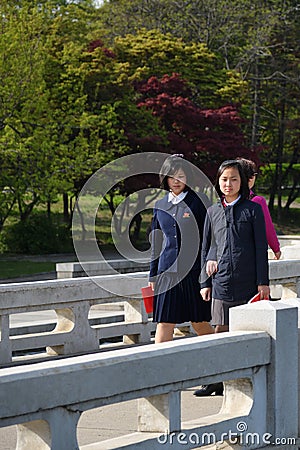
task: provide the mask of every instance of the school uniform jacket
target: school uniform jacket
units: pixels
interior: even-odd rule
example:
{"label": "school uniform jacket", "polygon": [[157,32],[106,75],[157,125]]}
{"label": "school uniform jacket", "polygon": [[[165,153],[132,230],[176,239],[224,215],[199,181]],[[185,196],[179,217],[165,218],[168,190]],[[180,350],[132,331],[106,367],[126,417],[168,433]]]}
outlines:
{"label": "school uniform jacket", "polygon": [[151,244],[150,281],[155,281],[155,277],[163,272],[174,273],[184,276],[191,270],[198,270],[200,274],[202,234],[206,212],[206,208],[198,196],[194,191],[188,191],[187,195],[182,201],[175,205],[171,202],[168,202],[168,194],[156,203],[152,223]]}
{"label": "school uniform jacket", "polygon": [[205,267],[208,260],[218,260],[218,271],[210,278],[204,277],[202,270],[201,287],[212,287],[212,297],[228,301],[247,301],[257,292],[257,285],[269,285],[267,243],[264,215],[261,206],[249,200],[241,199],[235,204],[224,208],[221,201],[208,209],[203,232],[202,259],[202,266]]}

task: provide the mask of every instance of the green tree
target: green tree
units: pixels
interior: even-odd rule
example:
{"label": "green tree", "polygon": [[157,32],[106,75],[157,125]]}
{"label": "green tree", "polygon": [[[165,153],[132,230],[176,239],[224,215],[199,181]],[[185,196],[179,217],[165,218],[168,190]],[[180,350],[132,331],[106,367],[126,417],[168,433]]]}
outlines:
{"label": "green tree", "polygon": [[[51,203],[59,193],[77,192],[81,183],[107,158],[101,150],[102,140],[98,133],[100,128],[108,140],[113,138],[113,124],[115,120],[113,109],[106,105],[101,106],[98,116],[89,113],[86,107],[87,96],[84,91],[84,78],[80,70],[83,48],[87,47],[90,9],[86,9],[81,5],[69,4],[65,7],[61,4],[55,8],[53,2],[45,2],[38,7],[30,6],[26,3],[21,8],[14,5],[6,5],[2,10],[2,30],[0,54],[2,61],[0,120],[1,125],[0,140],[1,155],[9,170],[10,177],[2,178],[12,199],[10,203],[18,205],[21,220],[26,220],[38,203]],[[7,206],[2,216],[6,217]]]}
{"label": "green tree", "polygon": [[[195,0],[188,2],[181,0],[175,2],[171,0],[150,0],[146,2],[141,0],[106,1],[98,13],[98,19],[110,40],[117,35],[125,36],[130,33],[138,36],[142,27],[149,31],[155,29],[165,34],[169,33],[174,37],[180,38],[189,43],[205,44],[208,50],[216,55],[216,60],[234,73],[238,72],[241,80],[246,82],[248,89],[244,89],[241,99],[243,115],[247,118],[244,127],[249,144],[253,147],[263,145],[266,149],[263,155],[263,160],[276,162],[276,170],[271,189],[271,209],[277,195],[279,205],[278,214],[282,208],[281,193],[281,186],[289,175],[289,169],[283,171],[282,164],[289,161],[291,170],[299,160],[297,124],[299,120],[299,25],[299,2],[292,0],[280,2],[273,0],[232,0]],[[113,24],[112,17],[117,18]]]}
{"label": "green tree", "polygon": [[227,71],[219,58],[213,52],[209,51],[205,44],[188,43],[169,34],[165,34],[154,30],[149,31],[141,30],[134,35],[130,34],[115,39],[114,50],[118,60],[129,63],[130,79],[134,82],[143,81],[152,76],[161,77],[166,74],[171,75],[175,72],[180,74],[183,78],[187,80],[193,92],[194,99],[203,107],[220,106],[225,103],[240,101],[243,96],[246,85],[235,71]]}
{"label": "green tree", "polygon": [[[44,28],[42,15],[38,11],[27,6],[19,8],[1,2],[1,23],[0,56],[1,61],[0,68],[0,157],[3,163],[2,168],[2,183],[5,191],[11,199],[11,203],[18,202],[21,218],[24,218],[36,203],[38,195],[34,190],[34,181],[27,169],[32,166],[32,162],[38,160],[38,153],[33,155],[36,142],[35,136],[43,134],[43,123],[39,122],[40,113],[45,109],[47,99],[44,93],[43,68],[43,34]],[[0,208],[2,208],[8,202],[2,202]],[[7,217],[6,213],[1,216]]]}
{"label": "green tree", "polygon": [[[271,209],[274,205],[275,195],[277,195],[278,203],[277,215],[279,221],[283,211],[282,187],[288,184],[288,180],[295,179],[294,175],[296,166],[300,162],[299,141],[299,134],[300,112],[299,108],[300,92],[299,77],[300,59],[300,47],[299,14],[295,18],[296,8],[290,8],[286,13],[285,21],[279,24],[272,35],[273,45],[268,69],[264,73],[264,77],[261,82],[266,101],[264,110],[265,139],[274,154],[272,160],[276,163],[275,176],[272,182],[270,201]],[[295,197],[295,193],[299,192],[298,187],[294,182],[284,209],[288,209],[291,203],[291,199]]]}

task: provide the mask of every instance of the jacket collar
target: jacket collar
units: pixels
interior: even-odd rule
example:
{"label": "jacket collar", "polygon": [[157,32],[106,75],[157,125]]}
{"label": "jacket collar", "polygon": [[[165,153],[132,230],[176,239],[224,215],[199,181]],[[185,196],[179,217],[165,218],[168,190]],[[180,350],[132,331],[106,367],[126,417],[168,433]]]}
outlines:
{"label": "jacket collar", "polygon": [[[216,205],[218,205],[220,207],[224,207],[223,205],[222,198],[219,198],[217,201]],[[234,206],[238,205],[245,200],[244,198],[240,197],[237,202],[232,206]]]}
{"label": "jacket collar", "polygon": [[184,200],[188,193],[186,190],[185,192],[181,192],[178,196],[176,196],[171,192],[169,192],[168,197],[168,202],[172,202],[173,204],[177,204]]}
{"label": "jacket collar", "polygon": [[[168,194],[166,194],[162,199],[158,201],[159,208],[164,210],[168,210],[174,207],[173,203],[168,201]],[[175,206],[181,207],[184,208],[187,206],[189,206],[191,202],[191,194],[192,193],[188,192],[184,199],[177,204]]]}

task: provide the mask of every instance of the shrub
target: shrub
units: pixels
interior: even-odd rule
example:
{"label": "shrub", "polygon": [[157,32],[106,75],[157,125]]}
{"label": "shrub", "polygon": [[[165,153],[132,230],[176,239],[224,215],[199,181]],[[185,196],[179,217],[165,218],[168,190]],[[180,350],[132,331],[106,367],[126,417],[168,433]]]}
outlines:
{"label": "shrub", "polygon": [[1,240],[3,249],[11,253],[37,254],[54,253],[69,252],[73,250],[71,235],[70,231],[66,224],[59,223],[54,216],[50,219],[44,214],[40,213],[32,215],[26,222],[19,222],[5,228]]}

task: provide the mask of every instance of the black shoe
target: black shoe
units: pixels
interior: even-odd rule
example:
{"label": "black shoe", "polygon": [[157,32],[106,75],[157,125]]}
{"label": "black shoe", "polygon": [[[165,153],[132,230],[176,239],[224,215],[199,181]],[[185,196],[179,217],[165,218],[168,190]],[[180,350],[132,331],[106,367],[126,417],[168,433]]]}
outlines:
{"label": "black shoe", "polygon": [[211,384],[207,385],[203,385],[202,388],[199,389],[194,392],[194,395],[198,397],[210,396],[214,394],[217,395],[223,395],[223,383],[221,382],[219,383]]}

